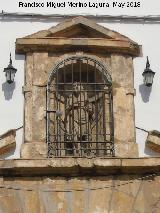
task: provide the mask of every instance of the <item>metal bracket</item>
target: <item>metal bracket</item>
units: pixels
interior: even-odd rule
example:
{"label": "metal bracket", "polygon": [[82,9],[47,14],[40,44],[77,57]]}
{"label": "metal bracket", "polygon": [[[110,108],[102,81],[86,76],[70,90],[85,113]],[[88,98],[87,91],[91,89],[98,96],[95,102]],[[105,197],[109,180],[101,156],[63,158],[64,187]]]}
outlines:
{"label": "metal bracket", "polygon": [[59,110],[46,110],[47,113],[55,113],[57,117],[58,116],[61,116],[62,114],[63,113]]}

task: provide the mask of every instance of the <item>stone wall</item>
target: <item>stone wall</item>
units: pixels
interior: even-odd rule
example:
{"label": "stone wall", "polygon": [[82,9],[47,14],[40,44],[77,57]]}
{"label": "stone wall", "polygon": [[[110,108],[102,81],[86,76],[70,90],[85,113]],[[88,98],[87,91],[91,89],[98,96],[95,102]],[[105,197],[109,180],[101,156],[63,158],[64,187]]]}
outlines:
{"label": "stone wall", "polygon": [[0,212],[7,213],[91,213],[159,213],[160,205],[160,194],[159,190],[160,182],[160,158],[126,159],[115,158],[101,159],[83,159],[60,158],[56,159],[33,160],[29,159],[25,160],[21,159],[17,160],[0,160]]}
{"label": "stone wall", "polygon": [[117,213],[152,213],[158,213],[160,208],[160,195],[158,190],[160,183],[160,176],[149,176],[143,179],[141,175],[111,175],[104,177],[98,176],[70,177],[56,177],[52,176],[38,177],[8,177],[0,179],[0,212],[7,213],[47,213],[110,213],[108,212]]}
{"label": "stone wall", "polygon": [[86,159],[60,158],[62,159],[26,160],[8,160],[0,161],[0,212],[7,213],[67,213],[104,213],[138,213],[159,213],[160,205],[160,194],[159,190],[160,182],[160,158],[126,159],[115,158],[101,159]]}

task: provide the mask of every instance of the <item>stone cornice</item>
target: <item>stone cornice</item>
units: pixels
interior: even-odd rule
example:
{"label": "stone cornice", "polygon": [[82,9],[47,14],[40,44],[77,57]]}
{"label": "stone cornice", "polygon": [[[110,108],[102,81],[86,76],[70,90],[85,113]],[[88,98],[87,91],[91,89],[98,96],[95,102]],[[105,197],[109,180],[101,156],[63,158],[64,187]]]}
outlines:
{"label": "stone cornice", "polygon": [[41,51],[50,52],[73,51],[78,49],[80,50],[95,53],[93,52],[106,53],[112,53],[127,54],[135,57],[140,56],[141,52],[141,47],[137,44],[130,42],[132,41],[128,41],[113,39],[93,38],[61,38],[45,37],[43,38],[20,38],[16,40],[16,53],[22,54],[26,54],[28,52],[37,52]]}
{"label": "stone cornice", "polygon": [[67,158],[45,159],[37,159],[33,160],[29,159],[1,160],[0,163],[0,175],[9,176],[36,176],[57,175],[61,176],[66,175],[70,176],[89,175],[95,175],[128,174],[140,174],[155,173],[160,172],[160,157],[156,157],[152,158],[116,158],[98,159]]}

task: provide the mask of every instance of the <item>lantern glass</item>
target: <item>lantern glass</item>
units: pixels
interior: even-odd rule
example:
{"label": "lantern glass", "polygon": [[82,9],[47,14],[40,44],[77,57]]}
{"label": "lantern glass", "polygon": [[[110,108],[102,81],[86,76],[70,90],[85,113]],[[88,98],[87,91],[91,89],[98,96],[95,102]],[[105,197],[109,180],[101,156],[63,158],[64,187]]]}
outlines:
{"label": "lantern glass", "polygon": [[10,68],[6,70],[6,80],[9,84],[14,82],[15,72],[16,71]]}
{"label": "lantern glass", "polygon": [[156,74],[154,72],[150,71],[151,72],[146,72],[143,74],[144,78],[144,84],[149,87],[151,87],[153,83],[154,74]]}

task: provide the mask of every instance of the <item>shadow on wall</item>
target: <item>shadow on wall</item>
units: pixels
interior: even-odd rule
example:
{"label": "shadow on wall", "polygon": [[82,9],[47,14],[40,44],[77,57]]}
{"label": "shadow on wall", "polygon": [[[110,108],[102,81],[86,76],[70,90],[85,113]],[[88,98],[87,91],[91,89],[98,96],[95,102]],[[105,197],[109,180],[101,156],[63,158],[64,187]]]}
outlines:
{"label": "shadow on wall", "polygon": [[5,100],[9,100],[12,99],[13,93],[15,89],[16,84],[15,83],[14,81],[12,84],[10,84],[6,82],[2,84],[2,90],[4,93]]}
{"label": "shadow on wall", "polygon": [[15,60],[25,60],[25,56],[23,55],[15,54]]}
{"label": "shadow on wall", "polygon": [[15,146],[15,148],[11,150],[11,151],[0,156],[0,160],[6,159],[14,155],[16,148]]}
{"label": "shadow on wall", "polygon": [[158,152],[156,152],[145,146],[144,152],[147,156],[156,157],[160,157],[160,153]]}
{"label": "shadow on wall", "polygon": [[143,84],[142,83],[139,87],[139,92],[141,93],[142,101],[145,103],[149,102],[150,94],[152,90],[152,87],[148,87]]}

